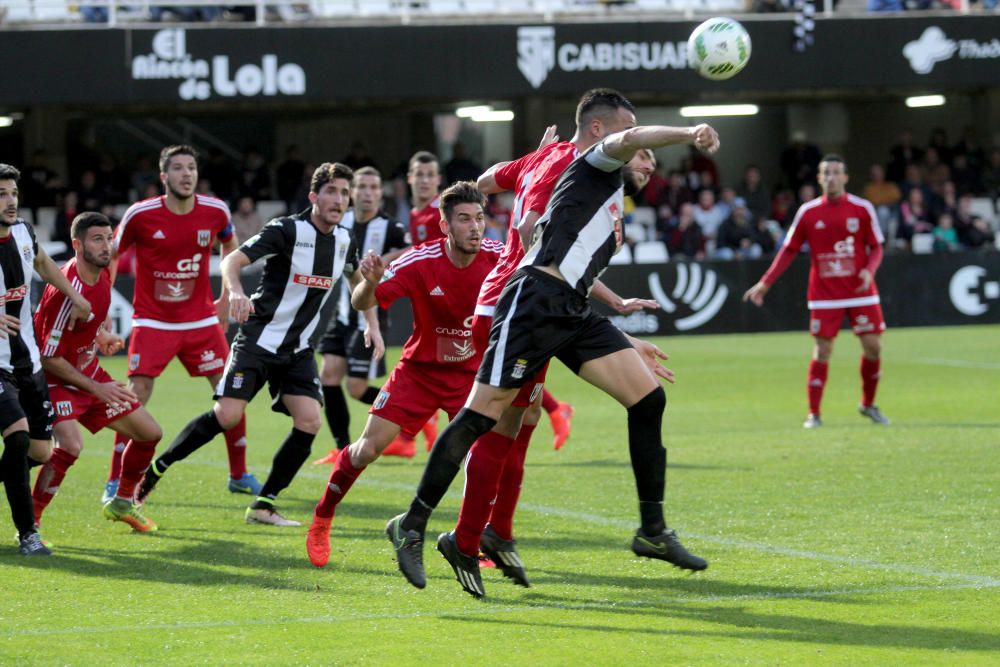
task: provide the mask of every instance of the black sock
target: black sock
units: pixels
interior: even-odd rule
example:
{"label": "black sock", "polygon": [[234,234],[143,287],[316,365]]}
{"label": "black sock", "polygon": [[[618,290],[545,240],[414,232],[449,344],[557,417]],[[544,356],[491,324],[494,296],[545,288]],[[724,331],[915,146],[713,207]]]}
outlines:
{"label": "black sock", "polygon": [[28,455],[27,460],[28,469],[30,469],[44,465],[44,462],[38,461]]}
{"label": "black sock", "polygon": [[191,420],[171,443],[166,451],[156,459],[157,466],[156,472],[163,473],[171,465],[186,458],[220,434],[224,431],[217,419],[213,410],[209,411]]}
{"label": "black sock", "polygon": [[666,450],[662,445],[662,418],[666,403],[666,396],[662,387],[658,387],[628,409],[628,429],[630,457],[636,483],[640,509],[642,531],[647,535],[657,535],[665,531],[665,522],[662,509],[665,487],[666,463]]}
{"label": "black sock", "polygon": [[267,479],[262,488],[261,497],[273,501],[281,491],[288,487],[303,464],[309,457],[315,434],[293,428],[275,454],[270,472]]}
{"label": "black sock", "polygon": [[342,449],[350,444],[349,428],[350,418],[346,399],[342,387],[338,385],[324,385],[322,388],[326,418],[338,449]]}
{"label": "black sock", "polygon": [[370,405],[374,403],[378,396],[380,391],[377,387],[368,386],[366,390],[358,400],[363,403]]}
{"label": "black sock", "polygon": [[0,458],[0,474],[3,478],[5,491],[10,508],[13,521],[21,538],[35,531],[34,522],[33,505],[30,485],[27,453],[30,445],[30,439],[27,431],[17,431],[5,437],[3,454]]}
{"label": "black sock", "polygon": [[444,496],[461,467],[462,463],[476,439],[490,430],[496,424],[495,420],[464,407],[438,437],[431,452],[411,507],[402,520],[400,525],[405,530],[417,530],[423,533],[430,514]]}

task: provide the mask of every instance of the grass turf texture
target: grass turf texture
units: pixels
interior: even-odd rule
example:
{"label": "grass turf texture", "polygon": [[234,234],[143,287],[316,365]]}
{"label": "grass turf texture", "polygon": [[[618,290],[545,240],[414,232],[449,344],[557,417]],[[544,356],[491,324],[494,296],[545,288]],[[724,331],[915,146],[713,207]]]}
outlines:
{"label": "grass turf texture", "polygon": [[[552,392],[577,406],[572,435],[563,451],[553,452],[548,421],[543,418],[532,445],[517,524],[520,549],[534,588],[517,588],[493,569],[482,572],[488,598],[479,602],[464,593],[432,546],[438,533],[455,525],[461,479],[432,518],[424,551],[429,587],[418,592],[399,575],[383,532],[385,520],[406,508],[427,457],[379,460],[360,479],[334,519],[332,564],[318,571],[306,561],[303,528],[285,529],[245,525],[242,516],[248,497],[229,494],[222,438],[170,470],[149,501],[146,512],[162,527],[157,535],[138,535],[101,517],[99,502],[112,441],[109,434],[86,438],[86,449],[44,517],[44,535],[56,545],[52,559],[25,559],[17,554],[4,505],[5,544],[0,551],[0,664],[154,665],[227,664],[306,665],[384,663],[628,664],[637,660],[674,664],[996,664],[1000,659],[1000,511],[996,500],[1000,326],[892,330],[886,337],[879,403],[895,424],[880,428],[857,416],[859,347],[852,335],[841,334],[831,367],[821,429],[804,432],[806,366],[811,344],[803,333],[661,339],[679,379],[669,396],[665,433],[669,454],[667,518],[689,548],[712,562],[708,571],[693,577],[664,563],[635,558],[627,548],[638,519],[622,409],[556,365],[550,373]],[[173,365],[157,383],[151,407],[170,440],[189,418],[209,406],[208,387]],[[270,413],[263,394],[249,409],[250,468],[263,480],[274,450],[289,428],[288,418]],[[306,524],[331,468],[306,465],[278,506]],[[352,434],[358,435],[365,419],[362,406],[352,401]],[[317,457],[332,444],[325,427],[313,448]],[[124,377],[124,360],[105,362],[114,376]]]}

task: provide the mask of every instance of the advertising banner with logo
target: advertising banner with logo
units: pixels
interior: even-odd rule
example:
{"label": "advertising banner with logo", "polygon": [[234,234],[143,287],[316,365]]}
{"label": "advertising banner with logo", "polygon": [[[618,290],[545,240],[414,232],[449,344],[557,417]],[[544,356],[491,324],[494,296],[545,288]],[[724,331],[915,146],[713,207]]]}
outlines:
{"label": "advertising banner with logo", "polygon": [[[787,20],[746,20],[755,49],[747,69],[731,81],[708,83],[687,67],[686,40],[695,22],[618,22],[514,25],[230,28],[213,27],[165,28],[158,30],[25,30],[1,32],[0,58],[16,65],[17,74],[5,84],[4,101],[8,104],[71,103],[155,103],[266,100],[276,102],[370,98],[438,98],[513,97],[529,95],[575,95],[588,87],[612,85],[625,91],[698,95],[709,86],[720,91],[932,86],[939,90],[996,84],[1000,57],[1000,15],[969,17],[874,17],[816,20],[815,45],[800,53],[792,50],[794,22]],[[66,77],[66,63],[83,63]]]}

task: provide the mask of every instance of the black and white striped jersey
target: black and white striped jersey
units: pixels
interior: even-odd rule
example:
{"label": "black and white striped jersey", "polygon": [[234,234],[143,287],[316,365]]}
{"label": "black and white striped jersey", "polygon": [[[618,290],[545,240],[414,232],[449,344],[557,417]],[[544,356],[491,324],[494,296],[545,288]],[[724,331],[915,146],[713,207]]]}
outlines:
{"label": "black and white striped jersey", "polygon": [[545,213],[536,223],[535,240],[518,267],[551,265],[557,268],[569,284],[577,291],[585,296],[589,294],[595,280],[602,274],[621,245],[624,202],[622,167],[625,163],[607,155],[603,150],[603,143],[599,143],[574,160],[568,167],[556,185]]}
{"label": "black and white striped jersey", "polygon": [[253,261],[267,257],[259,285],[251,297],[254,312],[238,331],[235,342],[244,346],[252,346],[273,354],[291,354],[308,348],[310,337],[318,324],[320,310],[341,276],[351,277],[359,265],[359,253],[349,230],[338,225],[328,234],[323,234],[310,222],[310,209],[296,215],[274,219],[265,226],[260,233],[249,239],[238,249]]}
{"label": "black and white striped jersey", "polygon": [[[362,257],[368,254],[370,249],[380,256],[388,252],[407,247],[406,237],[407,231],[404,225],[390,218],[382,211],[366,223],[357,222],[353,209],[346,212],[340,226],[351,229],[355,243]],[[338,297],[336,308],[331,319],[352,330],[364,331],[367,323],[357,310],[353,309],[350,304],[351,290],[346,281],[342,281],[337,287]],[[379,319],[383,329],[387,324],[387,311],[379,308]]]}
{"label": "black and white striped jersey", "polygon": [[5,338],[0,338],[0,370],[12,371],[36,372],[41,369],[39,352],[34,333],[31,304],[31,282],[34,270],[34,262],[38,250],[33,228],[23,220],[19,218],[16,223],[9,227],[10,234],[0,239],[0,264],[2,268],[0,275],[0,304],[4,313],[19,318],[21,325],[19,333]]}

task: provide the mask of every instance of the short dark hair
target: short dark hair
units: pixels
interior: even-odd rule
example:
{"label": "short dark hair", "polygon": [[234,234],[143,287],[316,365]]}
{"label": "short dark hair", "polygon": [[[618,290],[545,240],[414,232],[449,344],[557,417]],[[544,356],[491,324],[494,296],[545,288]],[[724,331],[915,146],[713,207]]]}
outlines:
{"label": "short dark hair", "polygon": [[197,163],[199,155],[196,150],[192,147],[188,145],[172,145],[164,148],[161,152],[159,160],[159,168],[161,173],[165,173],[169,166],[170,160],[177,155],[188,155],[194,158]]}
{"label": "short dark hair", "polygon": [[310,184],[310,192],[319,193],[323,186],[336,179],[344,179],[351,183],[354,173],[352,169],[346,165],[341,163],[332,163],[326,162],[317,167],[312,176]]}
{"label": "short dark hair", "polygon": [[408,172],[412,171],[418,164],[424,164],[437,163],[439,162],[437,156],[428,151],[417,151],[410,159],[408,163]]}
{"label": "short dark hair", "polygon": [[480,204],[485,210],[486,204],[486,200],[484,195],[478,188],[475,182],[471,181],[458,181],[447,188],[440,194],[439,201],[441,210],[445,220],[450,220],[455,206],[465,203]]}
{"label": "short dark hair", "polygon": [[373,176],[378,177],[381,181],[381,174],[377,169],[371,166],[364,166],[354,171],[353,176],[352,185],[356,183],[359,178],[365,176]]}
{"label": "short dark hair", "polygon": [[844,172],[847,173],[848,171],[848,167],[845,159],[839,154],[830,153],[823,156],[820,162],[830,162],[839,163],[843,165]]}
{"label": "short dark hair", "polygon": [[94,212],[85,212],[76,216],[73,220],[71,226],[71,237],[82,241],[85,237],[89,229],[93,227],[113,227],[112,223],[108,217],[100,213]]}
{"label": "short dark hair", "polygon": [[8,164],[0,163],[0,180],[12,180],[18,182],[20,178],[20,171],[14,167]]}
{"label": "short dark hair", "polygon": [[577,106],[575,118],[576,126],[580,127],[595,117],[615,112],[621,107],[634,113],[636,108],[625,96],[616,90],[608,88],[595,88],[584,93]]}

